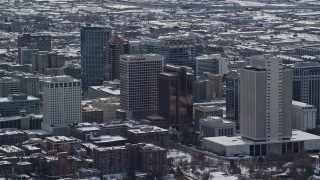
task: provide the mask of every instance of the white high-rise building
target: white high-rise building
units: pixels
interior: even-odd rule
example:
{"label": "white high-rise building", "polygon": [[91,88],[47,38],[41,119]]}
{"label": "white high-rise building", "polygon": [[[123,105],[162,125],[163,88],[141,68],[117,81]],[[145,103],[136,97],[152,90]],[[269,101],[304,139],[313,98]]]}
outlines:
{"label": "white high-rise building", "polygon": [[152,54],[145,54],[141,55],[124,55],[120,57],[120,102],[121,108],[127,112],[127,117],[131,117],[136,118],[144,117],[148,115],[157,114],[158,108],[158,78],[159,74],[163,71],[163,65],[164,57],[160,55]]}
{"label": "white high-rise building", "polygon": [[82,121],[82,112],[81,108],[82,90],[81,81],[68,76],[62,75],[64,76],[57,76],[44,80],[43,85],[43,119],[42,128],[54,134],[66,134],[67,130],[68,124],[77,123]]}

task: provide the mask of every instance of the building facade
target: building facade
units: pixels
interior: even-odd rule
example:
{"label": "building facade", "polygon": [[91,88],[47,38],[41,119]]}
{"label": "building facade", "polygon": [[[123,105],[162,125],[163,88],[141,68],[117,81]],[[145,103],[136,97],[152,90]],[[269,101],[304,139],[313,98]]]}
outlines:
{"label": "building facade", "polygon": [[68,124],[77,123],[82,121],[82,112],[81,108],[82,90],[81,81],[74,79],[69,76],[56,76],[45,80],[43,86],[43,109],[44,119],[43,128],[48,130],[49,132],[53,132],[53,127],[67,127]]}
{"label": "building facade", "polygon": [[81,59],[82,77],[82,81],[84,86],[97,85],[101,85],[103,81],[104,67],[105,56],[104,55],[104,47],[107,41],[111,36],[111,29],[106,27],[88,25],[81,27],[80,37],[81,35]]}
{"label": "building facade", "polygon": [[159,75],[159,115],[164,118],[168,120],[168,124],[173,128],[181,130],[185,129],[193,125],[193,93],[192,95],[193,87],[193,77],[192,70],[182,66],[177,66],[169,64],[165,66],[165,72]]}
{"label": "building facade", "polygon": [[204,118],[199,121],[199,128],[201,134],[202,132],[205,137],[226,136],[233,136],[235,135],[235,131],[236,129],[235,124],[233,121],[229,121],[220,117],[214,116],[209,116],[205,118]]}
{"label": "building facade", "polygon": [[109,80],[120,79],[120,55],[129,54],[129,42],[121,38],[116,34],[114,35],[112,35],[110,39],[107,42],[105,46],[105,73],[104,80]]}
{"label": "building facade", "polygon": [[239,115],[240,117],[240,108],[239,104],[240,98],[240,75],[239,73],[235,71],[232,71],[227,75],[226,80],[226,117],[231,120],[235,122],[237,130],[241,129],[240,128]]}
{"label": "building facade", "polygon": [[303,131],[307,131],[305,130],[316,128],[316,115],[317,109],[312,105],[296,101],[292,101],[293,123],[293,127],[294,129],[298,129]]}
{"label": "building facade", "polygon": [[314,105],[317,109],[317,124],[319,124],[319,120],[320,114],[319,116],[320,106],[320,64],[316,62],[300,62],[294,64],[293,69],[294,74],[293,81],[293,100],[306,103],[312,105]]}
{"label": "building facade", "polygon": [[22,110],[25,114],[39,114],[40,112],[40,99],[35,97],[29,96],[22,94],[18,94],[20,95],[10,95],[7,97],[0,98],[0,112],[1,116],[17,116],[21,115]]}
{"label": "building facade", "polygon": [[121,108],[127,112],[127,117],[142,118],[153,114],[157,114],[158,110],[158,76],[163,70],[163,56],[154,54],[147,54],[143,55],[125,55],[121,56],[120,65],[120,102]]}
{"label": "building facade", "polygon": [[196,74],[197,76],[201,75],[206,72],[208,72],[214,74],[218,74],[222,75],[228,73],[228,70],[229,60],[223,57],[219,54],[210,54],[212,55],[207,55],[199,56],[195,58],[196,64],[196,70],[195,68]]}
{"label": "building facade", "polygon": [[19,94],[20,90],[20,80],[14,78],[8,77],[3,77],[1,78],[0,79],[0,97],[7,97],[9,95],[15,94]]}

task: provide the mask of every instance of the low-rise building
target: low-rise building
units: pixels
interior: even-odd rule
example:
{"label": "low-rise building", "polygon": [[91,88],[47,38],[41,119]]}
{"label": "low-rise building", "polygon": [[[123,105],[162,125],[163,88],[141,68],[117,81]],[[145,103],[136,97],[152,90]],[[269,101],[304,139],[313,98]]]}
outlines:
{"label": "low-rise building", "polygon": [[15,146],[3,145],[1,146],[0,147],[0,152],[4,155],[9,157],[16,156],[23,156],[25,155],[24,150],[21,149]]}
{"label": "low-rise building", "polygon": [[91,123],[93,122],[98,123],[102,123],[104,122],[104,118],[103,117],[104,113],[101,109],[92,107],[91,106],[87,106],[83,108],[82,109],[82,122],[87,122]]}
{"label": "low-rise building", "polygon": [[107,124],[108,124],[113,120],[117,119],[116,116],[116,112],[120,107],[120,99],[116,97],[110,97],[108,98],[101,98],[97,99],[92,102],[92,106],[101,109],[103,112],[103,122]]}
{"label": "low-rise building", "polygon": [[75,141],[77,140],[64,136],[52,136],[50,137],[46,137],[45,140],[45,148],[47,151],[54,150],[58,151],[59,152],[66,152],[70,154],[73,153],[74,149]]}
{"label": "low-rise building", "polygon": [[1,116],[18,116],[20,115],[22,110],[26,113],[24,114],[39,114],[40,112],[40,99],[32,96],[28,96],[23,94],[17,94],[13,95],[9,95],[8,97],[4,97],[0,98],[0,112]]}
{"label": "low-rise building", "polygon": [[17,130],[1,130],[0,133],[0,145],[14,145],[18,143],[21,143],[29,139],[27,133]]}
{"label": "low-rise building", "polygon": [[199,123],[200,125],[200,132],[204,134],[205,137],[224,136],[233,136],[235,135],[236,127],[235,122],[224,119],[220,117],[214,116],[208,116],[207,118],[203,119],[201,119]]}
{"label": "low-rise building", "polygon": [[293,127],[294,129],[298,129],[304,131],[308,129],[311,129],[316,128],[316,116],[317,110],[315,107],[315,106],[305,103],[296,101],[292,101],[292,105],[293,121]]}
{"label": "low-rise building", "polygon": [[213,106],[215,105],[211,106],[198,106],[194,108],[194,115],[195,123],[196,127],[199,127],[199,123],[200,119],[207,118],[208,116],[212,116],[223,117],[223,109],[217,106]]}
{"label": "low-rise building", "polygon": [[130,142],[133,143],[151,143],[159,146],[166,147],[168,144],[168,130],[154,126],[141,126],[133,129],[129,129],[127,132],[127,136]]}

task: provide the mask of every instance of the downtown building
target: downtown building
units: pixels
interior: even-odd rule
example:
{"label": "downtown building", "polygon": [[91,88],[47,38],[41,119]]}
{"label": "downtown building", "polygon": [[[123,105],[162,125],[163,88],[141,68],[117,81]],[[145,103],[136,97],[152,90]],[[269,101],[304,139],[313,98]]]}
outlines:
{"label": "downtown building", "polygon": [[309,104],[315,106],[317,110],[317,117],[316,115],[317,124],[319,124],[320,118],[319,112],[320,110],[320,64],[317,62],[298,62],[293,65],[293,100]]}
{"label": "downtown building", "polygon": [[74,79],[69,76],[57,76],[50,78],[44,80],[43,89],[43,118],[42,129],[43,129],[55,135],[64,134],[68,134],[68,125],[70,124],[77,123],[82,121],[82,111],[81,107],[82,91],[81,81]]}
{"label": "downtown building", "polygon": [[81,58],[82,78],[83,86],[102,85],[103,81],[104,69],[104,64],[105,60],[104,49],[106,43],[111,36],[111,29],[107,27],[97,26],[92,26],[91,24],[81,27],[81,33],[80,31],[81,41]]}
{"label": "downtown building", "polygon": [[236,71],[230,71],[226,77],[226,117],[230,120],[234,121],[236,124],[237,131],[238,129],[239,131],[240,123],[239,121],[240,117],[240,73]]}
{"label": "downtown building", "polygon": [[159,74],[163,72],[163,56],[154,54],[144,54],[142,55],[125,55],[121,56],[120,63],[120,103],[121,109],[125,110],[128,118],[143,118],[149,115],[153,115],[158,113],[158,78]]}
{"label": "downtown building", "polygon": [[263,156],[267,154],[296,153],[303,150],[312,151],[318,151],[320,148],[320,137],[318,136],[303,132],[299,130],[292,130],[292,88],[293,70],[282,67],[282,62],[280,58],[276,58],[268,55],[256,56],[251,57],[251,64],[242,69],[240,73],[240,136],[230,137],[214,137],[204,138],[203,143],[204,149],[228,156],[240,154],[255,156]]}
{"label": "downtown building", "polygon": [[164,72],[159,75],[159,115],[167,120],[170,127],[175,128],[180,131],[188,128],[194,126],[193,117],[193,93],[192,95],[193,87],[193,72],[191,68],[169,64],[167,64],[164,69]]}
{"label": "downtown building", "polygon": [[116,34],[114,35],[112,35],[110,39],[107,42],[105,46],[105,73],[104,80],[108,80],[107,81],[116,79],[120,79],[120,69],[119,71],[120,65],[120,55],[129,54],[129,42],[121,38]]}

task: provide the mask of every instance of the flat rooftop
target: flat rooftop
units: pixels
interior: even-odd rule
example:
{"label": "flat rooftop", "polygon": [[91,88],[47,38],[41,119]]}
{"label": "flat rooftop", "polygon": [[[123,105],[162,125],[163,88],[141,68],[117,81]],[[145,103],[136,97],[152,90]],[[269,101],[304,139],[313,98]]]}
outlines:
{"label": "flat rooftop", "polygon": [[[240,136],[229,137],[223,136],[219,136],[217,137],[207,137],[203,139],[205,140],[212,141],[219,144],[226,146],[249,145],[255,144],[257,144],[253,141],[245,139]],[[274,142],[274,140],[272,143],[290,142],[299,141],[318,140],[320,140],[320,136],[319,136],[304,132],[303,131],[294,129],[293,131],[292,129],[292,138],[289,140],[278,141]],[[262,143],[264,142],[260,142],[258,143]]]}
{"label": "flat rooftop", "polygon": [[49,140],[49,141],[57,143],[62,142],[72,142],[76,140],[69,138],[65,136],[53,136],[51,137],[46,137],[45,139]]}
{"label": "flat rooftop", "polygon": [[128,130],[128,132],[130,132],[136,134],[154,133],[161,132],[168,132],[168,130],[155,126],[141,126],[141,127],[133,129]]}

